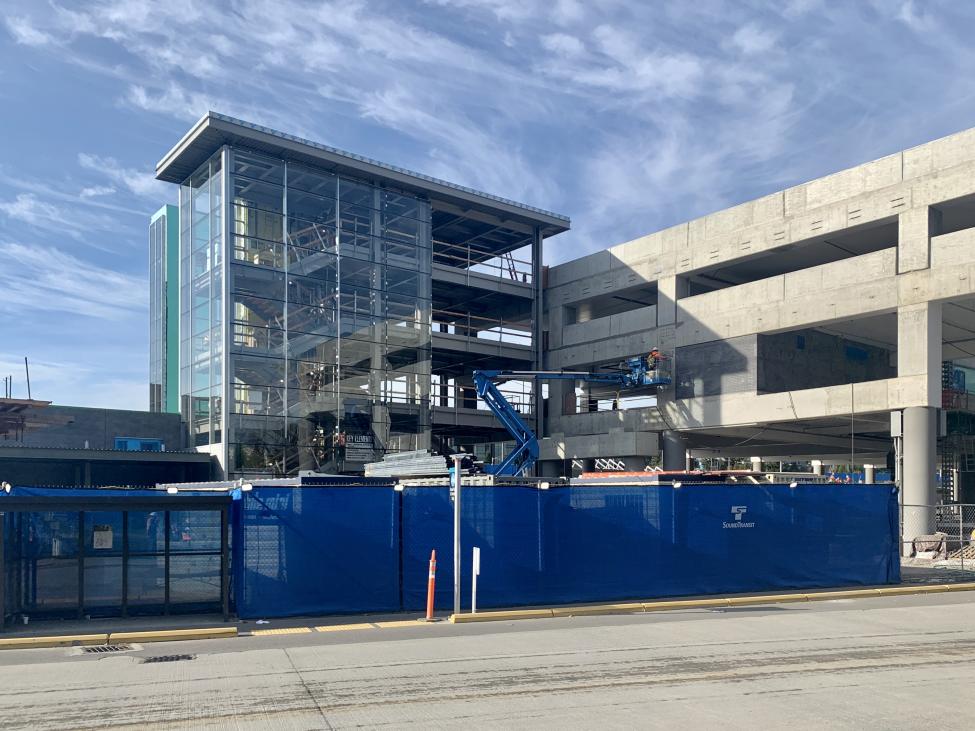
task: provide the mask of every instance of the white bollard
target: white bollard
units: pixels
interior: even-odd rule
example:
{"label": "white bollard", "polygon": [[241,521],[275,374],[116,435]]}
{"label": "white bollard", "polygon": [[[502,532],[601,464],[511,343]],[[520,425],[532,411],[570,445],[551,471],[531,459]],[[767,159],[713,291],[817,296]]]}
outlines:
{"label": "white bollard", "polygon": [[471,602],[472,614],[476,613],[477,578],[480,571],[480,548],[476,546],[472,548],[472,600]]}

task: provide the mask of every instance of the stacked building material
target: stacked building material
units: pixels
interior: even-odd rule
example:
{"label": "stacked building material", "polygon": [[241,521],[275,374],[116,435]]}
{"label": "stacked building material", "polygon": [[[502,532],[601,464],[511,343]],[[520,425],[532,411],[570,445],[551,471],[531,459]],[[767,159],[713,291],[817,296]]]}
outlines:
{"label": "stacked building material", "polygon": [[365,467],[365,477],[405,477],[428,476],[444,476],[449,474],[447,460],[442,456],[432,454],[424,449],[419,451],[394,453],[385,455],[381,462],[367,463]]}

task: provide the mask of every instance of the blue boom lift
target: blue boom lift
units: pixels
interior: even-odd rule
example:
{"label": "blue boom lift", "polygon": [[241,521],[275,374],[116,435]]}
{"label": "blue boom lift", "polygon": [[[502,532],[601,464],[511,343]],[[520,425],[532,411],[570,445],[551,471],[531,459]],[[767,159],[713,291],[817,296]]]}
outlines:
{"label": "blue boom lift", "polygon": [[567,380],[616,386],[621,390],[650,388],[654,394],[659,388],[671,384],[671,379],[660,372],[660,362],[663,358],[655,348],[647,355],[627,359],[622,369],[615,372],[530,371],[510,370],[474,370],[473,378],[477,393],[517,442],[515,447],[498,465],[484,465],[484,472],[499,476],[521,476],[531,469],[540,454],[537,435],[525,422],[497,387],[499,382],[512,379],[544,381],[557,380]]}

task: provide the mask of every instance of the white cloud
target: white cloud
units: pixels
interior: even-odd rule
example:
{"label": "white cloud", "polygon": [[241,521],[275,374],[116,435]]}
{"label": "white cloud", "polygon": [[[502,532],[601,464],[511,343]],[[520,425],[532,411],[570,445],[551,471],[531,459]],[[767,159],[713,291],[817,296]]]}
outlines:
{"label": "white cloud", "polygon": [[11,315],[35,315],[39,312],[54,312],[115,321],[128,315],[145,312],[149,306],[145,279],[98,266],[53,246],[29,246],[19,243],[0,243],[0,258],[5,264],[0,270],[0,311]]}
{"label": "white cloud", "polygon": [[[78,160],[81,167],[103,175],[116,184],[125,188],[135,195],[155,201],[159,201],[169,198],[173,192],[170,184],[155,180],[153,173],[124,167],[112,157],[103,157],[87,153],[79,153]],[[114,192],[114,188],[97,188],[96,195]],[[91,197],[85,196],[83,190],[82,197]]]}
{"label": "white cloud", "polygon": [[28,19],[21,17],[11,17],[4,20],[8,30],[16,42],[23,45],[34,46],[43,46],[53,43],[54,39],[51,35],[38,29],[30,23]]}
{"label": "white cloud", "polygon": [[772,50],[776,44],[776,35],[754,23],[748,23],[737,30],[732,37],[733,44],[743,53],[747,55],[754,55],[766,53]]}
{"label": "white cloud", "polygon": [[917,33],[925,33],[930,32],[936,28],[937,24],[932,15],[919,10],[914,0],[905,0],[900,6],[895,17]]}
{"label": "white cloud", "polygon": [[558,55],[568,57],[577,56],[585,52],[585,46],[578,38],[562,33],[542,35],[540,41],[542,45],[545,49]]}
{"label": "white cloud", "polygon": [[557,0],[554,5],[551,12],[552,18],[559,25],[564,26],[579,22],[585,18],[586,13],[582,3],[577,0]]}
{"label": "white cloud", "polygon": [[0,202],[0,211],[11,218],[19,220],[36,227],[47,227],[51,225],[60,225],[64,220],[65,216],[63,212],[54,205],[40,200],[33,193],[20,193],[13,201]]}
{"label": "white cloud", "polygon": [[110,195],[116,193],[117,189],[113,186],[99,186],[89,186],[82,189],[79,194],[82,199]]}

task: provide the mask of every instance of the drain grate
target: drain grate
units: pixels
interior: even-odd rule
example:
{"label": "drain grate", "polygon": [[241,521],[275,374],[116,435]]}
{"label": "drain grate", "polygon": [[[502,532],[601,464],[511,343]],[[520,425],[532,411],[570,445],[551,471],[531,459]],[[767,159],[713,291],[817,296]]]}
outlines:
{"label": "drain grate", "polygon": [[129,645],[121,644],[111,645],[88,646],[83,648],[83,653],[90,654],[111,653],[128,651],[132,649]]}
{"label": "drain grate", "polygon": [[148,663],[177,662],[180,661],[193,660],[197,656],[186,654],[177,654],[175,655],[168,655],[147,657],[142,660],[143,664]]}

